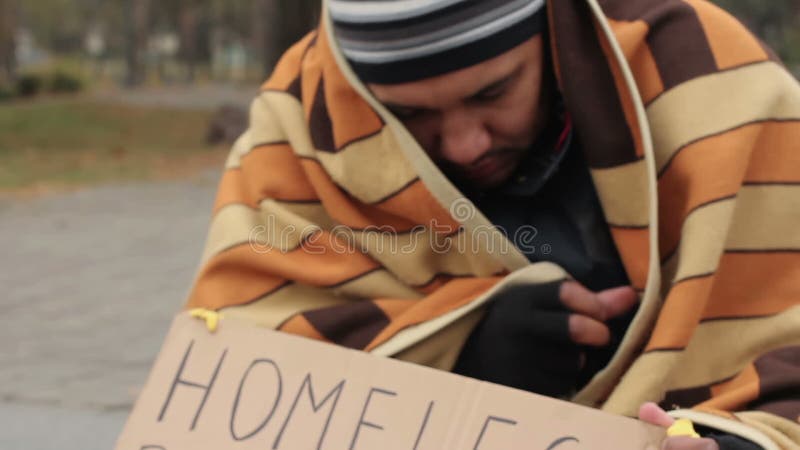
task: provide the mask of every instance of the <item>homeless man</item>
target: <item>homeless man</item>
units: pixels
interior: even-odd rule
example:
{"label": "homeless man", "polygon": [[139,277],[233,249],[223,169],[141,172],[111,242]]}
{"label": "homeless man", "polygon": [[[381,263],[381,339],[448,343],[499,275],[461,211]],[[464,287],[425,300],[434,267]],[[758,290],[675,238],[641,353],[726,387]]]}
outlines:
{"label": "homeless man", "polygon": [[703,429],[704,438],[667,438],[666,449],[790,449],[800,445],[800,236],[800,86],[765,47],[725,12],[702,0],[510,0],[328,0],[320,27],[288,50],[252,105],[250,126],[231,151],[219,189],[205,254],[188,306],[225,311],[269,327],[555,397],[668,426],[676,418],[688,418]]}

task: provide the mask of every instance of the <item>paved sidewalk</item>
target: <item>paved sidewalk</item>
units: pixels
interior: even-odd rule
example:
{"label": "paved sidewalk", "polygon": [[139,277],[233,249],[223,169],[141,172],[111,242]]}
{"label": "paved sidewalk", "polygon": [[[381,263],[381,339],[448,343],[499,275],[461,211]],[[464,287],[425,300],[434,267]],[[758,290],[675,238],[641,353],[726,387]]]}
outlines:
{"label": "paved sidewalk", "polygon": [[0,448],[7,450],[108,450],[112,449],[127,417],[127,412],[123,411],[112,412],[80,411],[50,407],[0,404]]}
{"label": "paved sidewalk", "polygon": [[[202,251],[218,175],[216,171],[185,180],[104,187],[26,200],[0,198],[0,307],[3,315],[0,330],[0,422],[0,448],[45,448],[60,433],[81,433],[90,430],[98,436],[115,436],[147,375],[173,314],[184,301]],[[64,449],[88,449],[86,441],[63,435]],[[109,442],[95,448],[109,448]]]}

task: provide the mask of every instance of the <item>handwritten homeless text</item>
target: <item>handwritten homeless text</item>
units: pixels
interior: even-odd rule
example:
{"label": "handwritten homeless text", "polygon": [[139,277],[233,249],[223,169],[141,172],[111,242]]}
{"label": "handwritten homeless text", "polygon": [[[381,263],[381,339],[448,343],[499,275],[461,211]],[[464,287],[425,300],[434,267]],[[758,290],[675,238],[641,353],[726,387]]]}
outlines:
{"label": "handwritten homeless text", "polygon": [[376,356],[255,327],[235,327],[228,323],[212,336],[197,322],[179,315],[117,445],[117,450],[253,450],[260,449],[387,450],[643,450],[660,441],[663,431],[620,416],[391,359]]}
{"label": "handwritten homeless text", "polygon": [[[242,376],[230,411],[229,430],[232,441],[242,441],[254,438],[275,418],[275,413],[284,395],[284,379],[280,366],[270,358],[254,359]],[[322,449],[325,442],[325,437],[336,409],[337,404],[347,384],[347,379],[342,379],[318,402],[319,395],[315,394],[311,372],[307,372],[304,377],[299,389],[294,396],[287,414],[277,420],[282,423],[270,447],[275,450],[281,448],[281,441],[289,423],[294,419],[299,422],[305,421],[306,417],[300,417],[296,414],[298,405],[303,400],[309,402],[313,414],[317,414],[329,404],[323,428],[316,430],[303,430],[307,432],[314,432],[318,435],[316,449]],[[157,420],[162,422],[179,387],[198,389],[202,392],[202,399],[194,410],[188,432],[196,428],[207,400],[222,369],[228,350],[223,351],[210,379],[206,382],[189,381],[184,372],[195,342],[191,341],[187,349],[172,383]],[[257,425],[248,429],[242,426],[239,410],[246,388],[258,375],[268,386],[267,391],[271,391],[271,401],[266,401],[267,407]],[[376,407],[373,402],[379,402],[378,397],[396,397],[399,393],[373,386],[368,391],[363,401],[361,412],[347,448],[331,444],[330,448],[346,448],[350,450],[356,449],[363,429],[383,430],[385,425],[371,422],[369,418],[369,410]],[[491,447],[483,445],[489,427],[494,425],[517,426],[517,421],[513,419],[487,415],[471,448],[476,450]],[[420,423],[412,444],[408,448],[412,450],[419,450],[427,427],[437,402],[431,400],[424,411],[420,412]],[[545,450],[564,449],[577,449],[580,442],[578,438],[573,436],[561,436],[556,438],[547,446]],[[161,445],[144,445],[139,450],[169,450]]]}

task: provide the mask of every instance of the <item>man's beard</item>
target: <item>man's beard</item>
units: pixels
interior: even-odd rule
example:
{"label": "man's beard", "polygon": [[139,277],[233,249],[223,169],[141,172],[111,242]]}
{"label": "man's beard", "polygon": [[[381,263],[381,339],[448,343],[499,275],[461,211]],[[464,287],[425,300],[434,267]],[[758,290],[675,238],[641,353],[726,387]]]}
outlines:
{"label": "man's beard", "polygon": [[[435,162],[440,169],[455,186],[462,190],[471,191],[492,189],[498,187],[511,179],[522,161],[528,152],[530,148],[503,148],[505,149],[492,150],[484,154],[476,161],[468,167],[458,165],[446,160],[437,160]],[[482,177],[478,178],[469,176],[470,170],[481,165],[488,158],[494,157],[500,157],[507,160],[506,164],[499,169],[507,172],[498,178],[490,177]]]}

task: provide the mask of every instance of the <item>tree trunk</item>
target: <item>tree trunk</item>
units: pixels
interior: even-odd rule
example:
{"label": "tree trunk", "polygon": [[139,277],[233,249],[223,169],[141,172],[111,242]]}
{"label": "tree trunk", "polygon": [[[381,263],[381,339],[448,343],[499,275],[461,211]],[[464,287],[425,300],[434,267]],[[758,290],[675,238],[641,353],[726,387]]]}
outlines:
{"label": "tree trunk", "polygon": [[149,23],[149,14],[150,0],[126,0],[128,10],[130,19],[128,23],[128,27],[126,39],[126,52],[127,70],[126,85],[130,87],[138,86],[144,82],[146,78],[146,70],[145,59],[147,43]]}
{"label": "tree trunk", "polygon": [[178,24],[180,44],[180,54],[186,70],[185,82],[190,83],[195,82],[196,72],[196,66],[198,55],[198,30],[200,14],[199,7],[194,0],[183,0],[178,13]]}
{"label": "tree trunk", "polygon": [[253,25],[254,46],[261,59],[264,75],[268,75],[273,69],[280,57],[286,49],[315,27],[319,19],[319,12],[320,4],[319,0],[256,0],[254,4]]}
{"label": "tree trunk", "polygon": [[15,0],[0,0],[0,82],[13,82],[16,78],[16,44],[15,40],[17,12]]}
{"label": "tree trunk", "polygon": [[320,15],[320,2],[316,0],[284,0],[282,3],[282,15],[288,22],[284,39],[284,43],[287,47],[298,40],[312,29],[318,24]]}
{"label": "tree trunk", "polygon": [[252,3],[254,8],[252,29],[253,31],[254,47],[261,61],[263,76],[269,75],[282,53],[281,42],[281,27],[286,25],[280,16],[281,11],[280,4],[280,0],[256,0]]}

